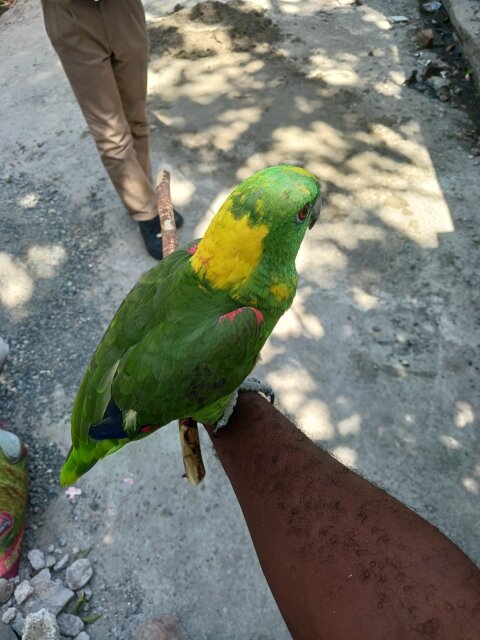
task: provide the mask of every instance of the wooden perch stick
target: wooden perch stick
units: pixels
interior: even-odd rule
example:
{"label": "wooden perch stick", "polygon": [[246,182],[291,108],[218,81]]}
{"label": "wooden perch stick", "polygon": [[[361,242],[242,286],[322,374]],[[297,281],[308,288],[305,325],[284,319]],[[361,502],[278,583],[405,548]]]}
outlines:
{"label": "wooden perch stick", "polygon": [[162,234],[162,238],[163,256],[166,257],[177,248],[176,228],[170,192],[170,172],[163,170],[160,180],[156,188],[157,198],[157,211],[160,219],[160,223]]}
{"label": "wooden perch stick", "polygon": [[[191,419],[179,420],[179,431],[182,454],[186,476],[191,484],[196,485],[202,481],[205,475],[205,469],[202,457],[197,423]],[[173,209],[170,192],[170,173],[164,169],[156,188],[157,198],[157,210],[160,220],[162,239],[163,257],[165,258],[177,248],[176,228]]]}
{"label": "wooden perch stick", "polygon": [[180,437],[186,477],[192,485],[198,485],[203,479],[205,475],[205,469],[201,452],[199,435],[197,422],[190,418],[179,420]]}

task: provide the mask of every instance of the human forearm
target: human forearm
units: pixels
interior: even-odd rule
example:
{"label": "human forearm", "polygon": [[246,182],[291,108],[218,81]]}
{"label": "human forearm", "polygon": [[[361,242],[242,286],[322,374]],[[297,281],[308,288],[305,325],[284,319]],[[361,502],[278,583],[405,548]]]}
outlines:
{"label": "human forearm", "polygon": [[256,394],[240,394],[239,401],[228,427],[211,439],[241,505],[261,564],[275,598],[295,640],[322,638],[329,640],[372,640],[389,638],[410,639],[432,637],[438,640],[478,640],[480,636],[480,573],[473,563],[450,541],[428,523],[387,494],[346,468],[310,441],[287,419]]}

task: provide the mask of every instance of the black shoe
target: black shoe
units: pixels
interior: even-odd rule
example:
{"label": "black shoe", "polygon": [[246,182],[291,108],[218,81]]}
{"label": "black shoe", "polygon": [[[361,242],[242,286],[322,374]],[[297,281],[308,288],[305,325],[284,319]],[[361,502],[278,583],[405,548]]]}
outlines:
{"label": "black shoe", "polygon": [[179,229],[183,226],[184,222],[184,218],[183,217],[177,210],[173,209],[174,215],[175,224],[177,229]]}
{"label": "black shoe", "polygon": [[[162,237],[159,217],[155,216],[153,219],[139,222],[140,231],[146,246],[147,250],[151,256],[160,261],[163,257]],[[178,211],[174,210],[174,216],[176,227],[177,229],[183,226],[184,220],[182,216]]]}

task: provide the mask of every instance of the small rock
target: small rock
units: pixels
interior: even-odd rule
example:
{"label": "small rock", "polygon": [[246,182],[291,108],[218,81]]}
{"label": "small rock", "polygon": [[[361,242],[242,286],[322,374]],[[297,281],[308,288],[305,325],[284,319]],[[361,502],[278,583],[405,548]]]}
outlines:
{"label": "small rock", "polygon": [[28,615],[25,622],[25,626],[22,640],[59,640],[60,636],[58,626],[55,619],[55,616],[45,609],[42,609],[37,612]]}
{"label": "small rock", "polygon": [[11,625],[11,627],[17,635],[22,636],[24,630],[25,622],[25,618],[19,613],[17,613],[17,614],[14,621]]}
{"label": "small rock", "polygon": [[45,569],[41,570],[38,574],[31,579],[30,584],[34,587],[42,582],[50,581],[51,577],[51,573],[49,569],[45,568]]}
{"label": "small rock", "polygon": [[70,614],[62,614],[58,616],[57,621],[60,631],[64,636],[71,637],[76,637],[84,628],[84,622],[77,616]]}
{"label": "small rock", "polygon": [[50,554],[46,556],[45,560],[45,564],[46,568],[53,568],[56,563],[56,558],[52,555]]}
{"label": "small rock", "polygon": [[17,640],[15,635],[13,631],[6,625],[1,622],[0,623],[0,640]]}
{"label": "small rock", "polygon": [[427,12],[432,13],[439,10],[442,6],[442,2],[438,1],[431,1],[433,2],[429,2],[422,4],[422,9]]}
{"label": "small rock", "polygon": [[150,620],[138,626],[135,633],[135,640],[187,640],[185,635],[178,622],[174,617],[168,614],[164,614],[157,619]]}
{"label": "small rock", "polygon": [[6,609],[6,610],[3,614],[2,618],[2,622],[6,624],[8,624],[14,620],[16,616],[18,611],[15,607],[10,607]]}
{"label": "small rock", "polygon": [[440,101],[445,102],[449,101],[450,99],[450,92],[448,87],[441,87],[436,93]]}
{"label": "small rock", "polygon": [[432,29],[422,29],[419,34],[418,38],[420,47],[423,49],[432,47],[434,42],[434,35]]}
{"label": "small rock", "polygon": [[84,558],[75,561],[73,564],[69,566],[66,572],[66,585],[73,590],[79,589],[85,586],[91,578],[93,574],[93,570],[89,558]]}
{"label": "small rock", "polygon": [[388,19],[392,24],[400,24],[409,22],[409,18],[407,16],[399,15],[392,15],[394,16],[389,16]]}
{"label": "small rock", "polygon": [[53,581],[47,580],[35,584],[33,594],[25,604],[23,608],[26,613],[33,613],[45,608],[57,615],[59,614],[74,597],[74,592],[66,588],[60,580]]}
{"label": "small rock", "polygon": [[60,547],[65,547],[67,543],[67,540],[65,536],[61,536],[59,540],[59,543]]}
{"label": "small rock", "polygon": [[[90,638],[89,634],[84,631],[83,631],[74,639],[77,640],[90,640]],[[1,640],[1,636],[0,639]]]}
{"label": "small rock", "polygon": [[28,559],[32,567],[35,571],[39,571],[45,567],[45,558],[44,554],[41,550],[37,549],[32,549],[28,554]]}
{"label": "small rock", "polygon": [[53,570],[57,572],[63,569],[67,564],[69,560],[69,554],[66,554],[54,565]]}
{"label": "small rock", "polygon": [[1,577],[0,582],[0,606],[4,604],[9,600],[13,593],[14,587],[13,583]]}
{"label": "small rock", "polygon": [[49,545],[49,546],[47,550],[48,553],[51,554],[53,553],[55,548],[53,544]]}
{"label": "small rock", "polygon": [[14,594],[15,599],[18,604],[22,604],[33,592],[33,588],[28,581],[25,580],[19,584],[15,589]]}
{"label": "small rock", "polygon": [[431,84],[436,91],[450,86],[450,82],[448,79],[441,76],[432,76],[427,79],[427,83]]}

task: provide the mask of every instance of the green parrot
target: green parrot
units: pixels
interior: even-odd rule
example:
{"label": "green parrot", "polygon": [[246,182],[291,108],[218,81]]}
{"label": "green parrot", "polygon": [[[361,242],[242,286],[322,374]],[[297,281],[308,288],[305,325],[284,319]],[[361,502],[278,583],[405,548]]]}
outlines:
{"label": "green parrot", "polygon": [[307,229],[313,227],[320,212],[320,187],[317,179],[306,169],[282,164],[259,171],[236,187],[216,214],[202,239],[173,252],[144,275],[125,298],[107,329],[88,366],[74,404],[71,423],[72,446],[61,471],[61,484],[72,484],[99,460],[130,442],[144,437],[175,419],[190,418],[202,423],[223,425],[222,416],[228,415],[236,391],[254,367],[264,344],[282,314],[291,306],[297,287],[295,259]]}

